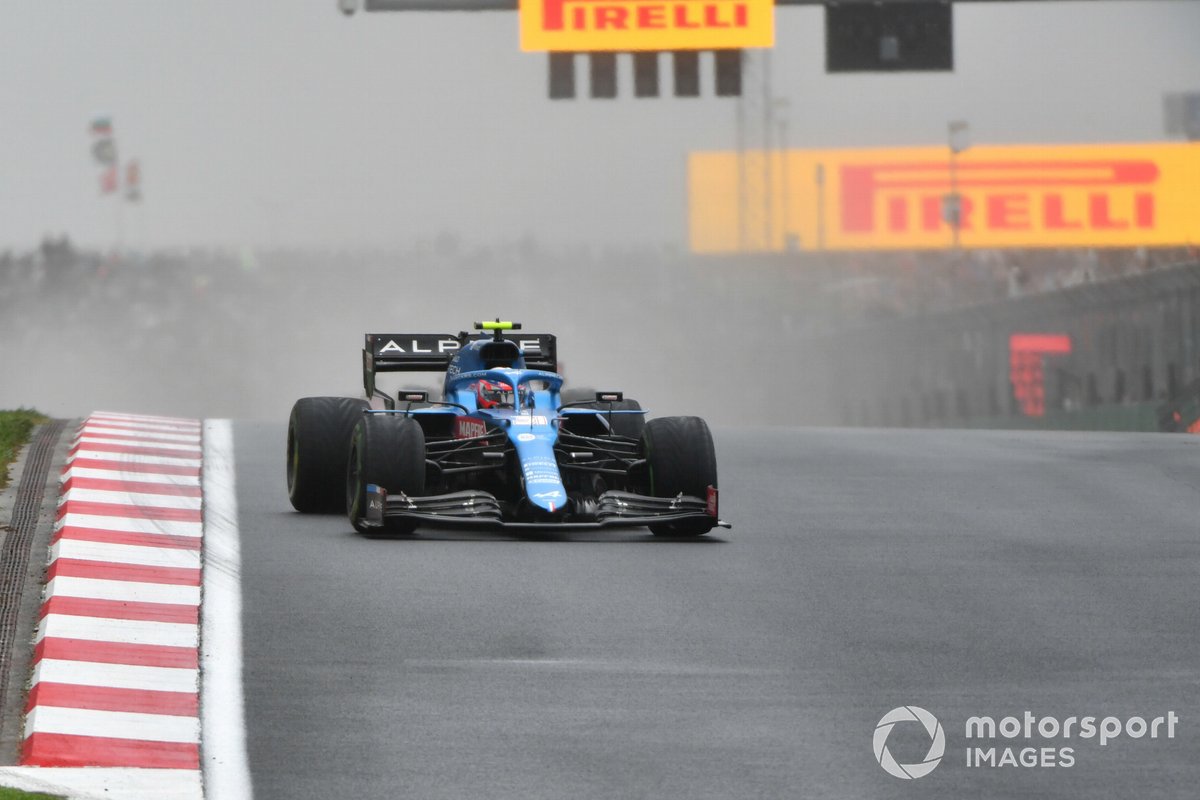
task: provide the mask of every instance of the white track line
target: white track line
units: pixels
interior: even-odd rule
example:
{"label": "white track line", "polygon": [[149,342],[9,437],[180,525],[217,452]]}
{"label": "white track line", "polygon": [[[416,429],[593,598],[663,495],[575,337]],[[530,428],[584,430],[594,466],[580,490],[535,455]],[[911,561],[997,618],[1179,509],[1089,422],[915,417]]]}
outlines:
{"label": "white track line", "polygon": [[205,424],[203,481],[205,505],[205,522],[201,665],[202,669],[201,720],[202,730],[201,763],[206,797],[212,800],[251,800],[253,795],[248,762],[245,731],[240,576],[240,551],[232,427],[228,420],[207,420]]}

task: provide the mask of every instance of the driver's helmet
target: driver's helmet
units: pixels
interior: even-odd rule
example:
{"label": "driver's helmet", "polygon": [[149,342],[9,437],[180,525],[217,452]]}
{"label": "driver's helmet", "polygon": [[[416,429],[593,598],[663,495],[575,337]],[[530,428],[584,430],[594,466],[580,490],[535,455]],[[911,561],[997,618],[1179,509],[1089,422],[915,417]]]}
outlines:
{"label": "driver's helmet", "polygon": [[511,385],[503,382],[493,382],[481,380],[476,385],[475,389],[478,408],[483,409],[502,407],[514,408],[514,394]]}

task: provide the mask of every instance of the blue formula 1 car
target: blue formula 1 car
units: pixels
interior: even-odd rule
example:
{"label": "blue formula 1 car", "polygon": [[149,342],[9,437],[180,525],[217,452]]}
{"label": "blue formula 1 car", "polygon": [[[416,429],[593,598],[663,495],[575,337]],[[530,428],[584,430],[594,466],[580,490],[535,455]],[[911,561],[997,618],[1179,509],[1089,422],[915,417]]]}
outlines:
{"label": "blue formula 1 car", "polygon": [[[639,404],[617,392],[597,392],[592,399],[564,403],[553,334],[505,336],[522,325],[498,320],[474,324],[479,334],[367,334],[362,360],[366,400],[325,397],[302,398],[292,407],[287,440],[287,486],[292,505],[300,512],[325,513],[345,509],[354,527],[362,533],[409,533],[422,524],[553,529],[647,526],[658,536],[697,536],[728,524],[719,519],[715,448],[706,422],[698,417],[665,417],[646,420]],[[375,386],[379,372],[445,371],[443,399],[431,401],[427,392],[401,390],[395,400]]]}

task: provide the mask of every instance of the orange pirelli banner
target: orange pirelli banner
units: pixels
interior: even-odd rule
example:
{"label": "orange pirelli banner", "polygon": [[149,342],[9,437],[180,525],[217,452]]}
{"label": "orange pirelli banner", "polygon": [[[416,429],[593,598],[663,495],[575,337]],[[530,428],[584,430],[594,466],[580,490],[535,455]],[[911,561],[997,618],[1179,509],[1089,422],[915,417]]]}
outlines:
{"label": "orange pirelli banner", "polygon": [[1174,246],[1200,243],[1200,143],[1162,143],[1154,144],[977,146],[951,158],[946,147],[844,150],[806,150],[692,153],[689,160],[689,210],[691,250],[702,253],[801,250],[935,249],[953,247],[954,231],[945,218],[946,199],[956,191],[961,198],[959,245],[965,248]]}
{"label": "orange pirelli banner", "polygon": [[521,47],[523,51],[559,51],[572,52],[660,50],[703,50],[772,47],[774,42],[774,0],[520,0],[519,9]]}

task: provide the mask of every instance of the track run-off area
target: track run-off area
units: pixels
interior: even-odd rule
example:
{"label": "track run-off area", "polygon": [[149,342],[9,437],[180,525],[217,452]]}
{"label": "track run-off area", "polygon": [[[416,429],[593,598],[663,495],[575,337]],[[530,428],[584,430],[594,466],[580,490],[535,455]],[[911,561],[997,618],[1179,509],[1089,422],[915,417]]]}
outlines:
{"label": "track run-off area", "polygon": [[[1200,439],[1166,435],[802,429],[716,430],[723,516],[735,526],[695,540],[658,539],[644,530],[528,535],[422,529],[414,536],[373,540],[355,534],[344,516],[304,516],[290,509],[283,479],[284,425],[236,422],[231,426],[230,469],[240,559],[246,742],[255,798],[620,798],[967,797],[1113,798],[1192,797],[1200,780],[1200,649],[1196,621],[1200,585]],[[943,760],[923,778],[902,781],[880,768],[876,728],[887,712],[906,705],[927,709],[945,731]],[[884,737],[890,760],[910,765],[932,757],[931,738],[920,725],[900,723]],[[967,739],[971,717],[1026,719],[1034,726],[1012,738]],[[1050,724],[1091,716],[1123,726],[1117,736],[1044,735]],[[1140,736],[1137,722],[1170,714],[1179,721]],[[205,652],[207,663],[238,653]]]}

